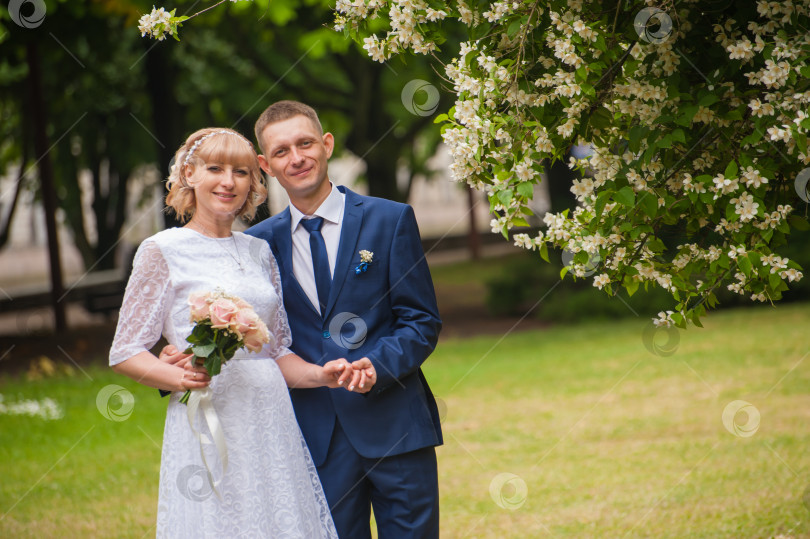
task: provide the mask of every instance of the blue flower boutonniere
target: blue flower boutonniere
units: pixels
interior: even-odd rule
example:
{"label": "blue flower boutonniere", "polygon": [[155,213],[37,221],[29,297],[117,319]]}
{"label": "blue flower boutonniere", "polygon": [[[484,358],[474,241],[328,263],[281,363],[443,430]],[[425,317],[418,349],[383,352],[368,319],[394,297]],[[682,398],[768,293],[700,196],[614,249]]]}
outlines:
{"label": "blue flower boutonniere", "polygon": [[358,275],[362,273],[367,271],[369,265],[373,259],[373,252],[365,250],[361,250],[359,253],[361,258],[361,262],[355,269],[355,273]]}

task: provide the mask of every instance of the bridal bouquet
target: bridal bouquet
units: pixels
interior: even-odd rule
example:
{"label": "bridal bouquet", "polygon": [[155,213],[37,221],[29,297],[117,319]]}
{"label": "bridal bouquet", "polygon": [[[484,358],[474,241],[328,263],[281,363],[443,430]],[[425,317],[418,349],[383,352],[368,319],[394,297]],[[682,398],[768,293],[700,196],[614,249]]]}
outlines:
{"label": "bridal bouquet", "polygon": [[[195,292],[189,295],[190,317],[195,326],[187,340],[191,346],[184,351],[194,355],[193,361],[198,362],[202,361],[210,376],[214,376],[220,373],[222,365],[233,357],[237,349],[244,348],[252,352],[260,351],[263,345],[270,341],[268,328],[260,319],[250,304],[242,299],[217,290],[213,292]],[[188,389],[179,401],[187,404],[191,391]]]}

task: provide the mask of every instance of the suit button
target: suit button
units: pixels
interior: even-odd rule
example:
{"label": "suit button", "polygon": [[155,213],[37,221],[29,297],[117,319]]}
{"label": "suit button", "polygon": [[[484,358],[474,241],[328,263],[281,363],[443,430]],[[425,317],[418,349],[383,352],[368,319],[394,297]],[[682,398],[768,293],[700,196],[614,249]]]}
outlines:
{"label": "suit button", "polygon": [[331,336],[329,331],[324,331],[323,334],[322,333],[324,339],[329,339]]}

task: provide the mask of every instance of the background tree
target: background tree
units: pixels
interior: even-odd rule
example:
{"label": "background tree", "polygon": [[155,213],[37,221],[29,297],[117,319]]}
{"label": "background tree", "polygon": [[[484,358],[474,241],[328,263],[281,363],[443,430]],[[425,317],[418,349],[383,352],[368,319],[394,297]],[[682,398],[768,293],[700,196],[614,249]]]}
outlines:
{"label": "background tree", "polygon": [[[54,141],[48,154],[55,167],[54,189],[67,225],[88,269],[110,269],[126,216],[128,189],[135,176],[143,176],[145,166],[156,165],[158,178],[166,175],[173,152],[187,134],[205,125],[229,125],[249,135],[256,117],[269,103],[282,98],[300,99],[316,107],[343,147],[362,158],[366,163],[365,179],[371,194],[399,200],[407,200],[413,175],[398,183],[397,170],[423,171],[440,138],[431,123],[439,103],[438,78],[425,58],[387,67],[368,61],[360,46],[327,28],[333,14],[327,2],[267,1],[228,3],[187,26],[190,39],[179,42],[141,40],[135,28],[139,16],[152,6],[144,1],[112,0],[44,1],[44,18],[33,28],[22,28],[11,20],[7,9],[0,11],[3,46],[0,56],[0,113],[3,117],[1,166],[18,165],[24,156],[34,161],[33,134],[23,132],[30,124],[32,110],[23,87],[29,69],[24,56],[25,44],[36,39],[41,50],[46,129]],[[3,195],[0,225],[7,224],[19,192],[14,189]],[[421,92],[415,89],[403,101],[402,89],[415,78],[428,82]],[[29,177],[15,185],[40,190],[35,181],[37,168],[26,167]],[[181,0],[175,7],[180,11],[193,8],[194,2]],[[80,202],[91,199],[89,216]],[[87,224],[96,229],[95,239]],[[5,225],[1,238],[9,235]]]}
{"label": "background tree", "polygon": [[549,244],[573,252],[573,263],[565,270],[584,277],[591,263],[599,264],[592,284],[614,295],[621,286],[631,294],[643,283],[669,290],[676,304],[674,311],[661,312],[656,324],[686,326],[716,304],[715,290],[720,286],[759,301],[777,301],[789,282],[803,278],[798,263],[777,254],[791,230],[808,228],[806,220],[792,211],[798,203],[806,207],[810,159],[807,148],[810,43],[807,39],[810,2],[728,1],[694,0],[672,3],[579,0],[408,2],[338,0],[336,27],[362,41],[372,58],[382,61],[407,50],[420,54],[434,54],[446,33],[464,29],[468,39],[445,69],[457,101],[443,118],[443,136],[453,155],[454,178],[486,192],[498,217],[492,228],[505,232],[525,223],[533,183],[538,182],[546,160],[561,161],[574,143],[592,145],[593,156],[569,164],[592,173],[570,187],[580,203],[575,210],[545,215],[546,230],[534,238],[520,233],[516,243],[546,256]]}

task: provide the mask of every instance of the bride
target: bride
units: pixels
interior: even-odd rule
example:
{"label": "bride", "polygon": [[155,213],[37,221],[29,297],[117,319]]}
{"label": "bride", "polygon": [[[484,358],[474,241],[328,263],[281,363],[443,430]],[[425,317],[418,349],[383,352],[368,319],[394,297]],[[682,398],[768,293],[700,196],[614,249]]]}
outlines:
{"label": "bride", "polygon": [[[317,474],[295,418],[286,387],[338,387],[352,368],[345,359],[331,361],[321,366],[309,363],[290,352],[291,336],[283,305],[278,268],[266,242],[231,230],[235,216],[250,219],[266,197],[253,144],[231,129],[208,128],[194,132],[178,150],[169,180],[167,202],[186,226],[162,231],[144,241],[136,253],[110,355],[111,368],[145,385],[173,392],[168,405],[161,461],[157,529],[157,537],[337,537]],[[162,336],[181,351],[187,347],[185,339],[191,332],[188,299],[191,293],[219,290],[249,302],[268,327],[272,339],[258,354],[240,350],[212,380],[204,369],[188,361],[172,364],[161,361],[149,351]],[[226,440],[228,465],[224,471],[214,446],[204,446],[205,460],[188,420],[186,406],[178,401],[183,391],[210,387],[213,405]],[[211,437],[207,422],[196,417],[195,430]],[[207,461],[217,489],[213,491],[205,467]]]}

